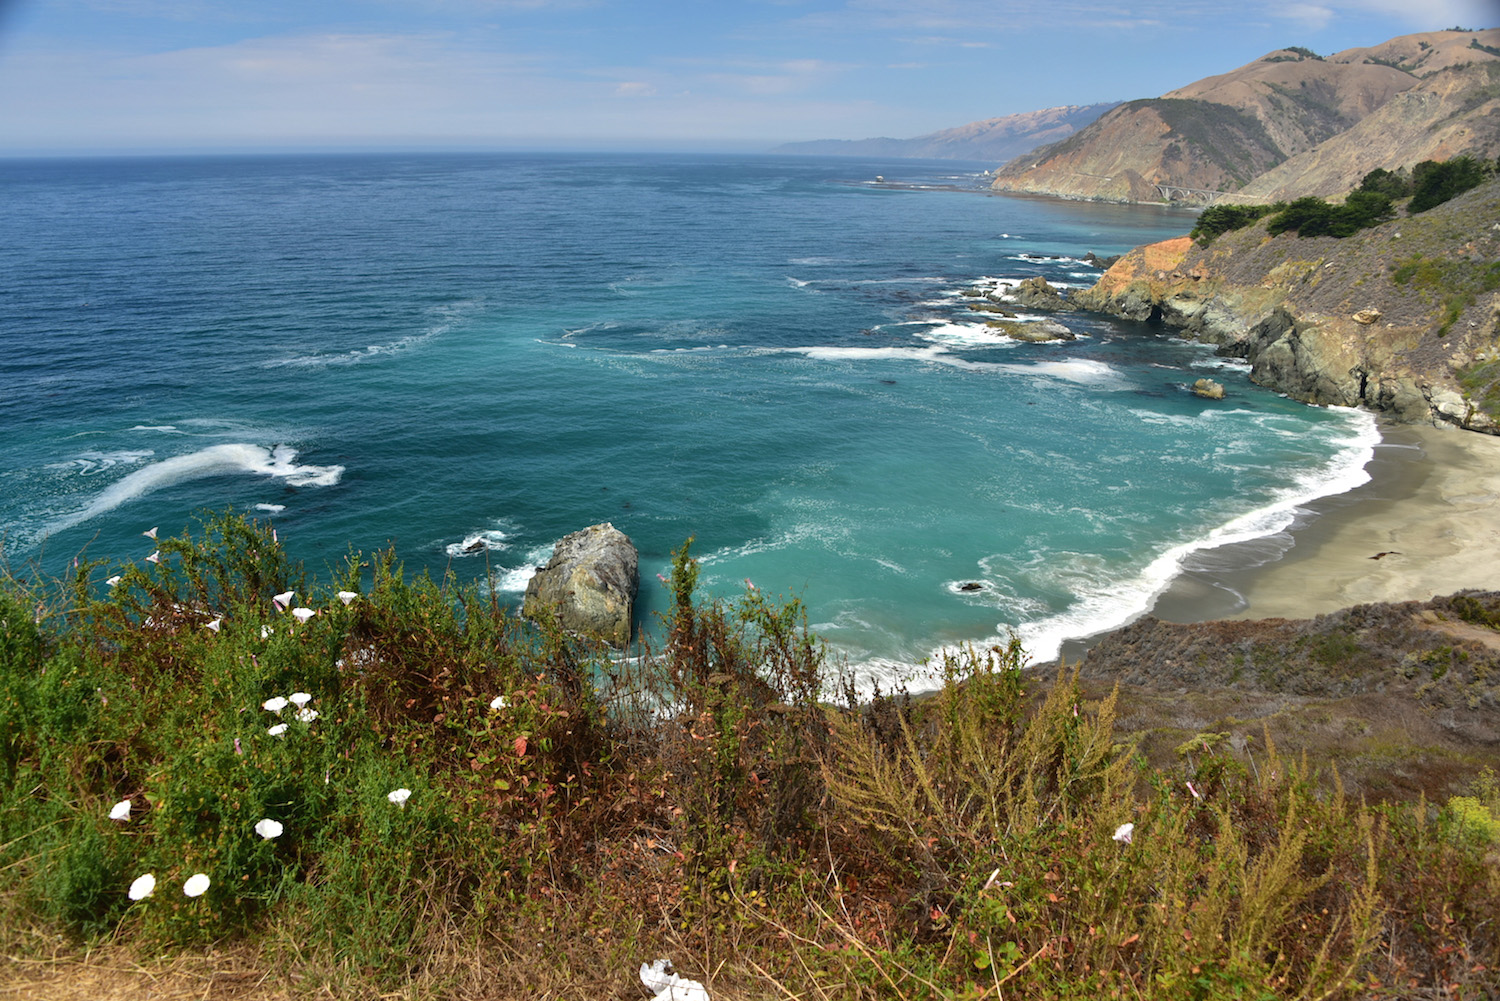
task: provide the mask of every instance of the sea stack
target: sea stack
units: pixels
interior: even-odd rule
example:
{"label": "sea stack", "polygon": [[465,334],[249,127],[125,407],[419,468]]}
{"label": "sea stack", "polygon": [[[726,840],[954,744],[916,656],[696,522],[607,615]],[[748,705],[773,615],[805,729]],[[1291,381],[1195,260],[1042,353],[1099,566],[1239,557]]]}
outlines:
{"label": "sea stack", "polygon": [[621,648],[629,644],[632,631],[633,604],[638,588],[638,552],[629,538],[609,523],[599,523],[564,537],[556,543],[550,561],[536,573],[527,586],[523,608],[524,616],[535,619],[542,607],[550,606],[564,629],[599,639]]}

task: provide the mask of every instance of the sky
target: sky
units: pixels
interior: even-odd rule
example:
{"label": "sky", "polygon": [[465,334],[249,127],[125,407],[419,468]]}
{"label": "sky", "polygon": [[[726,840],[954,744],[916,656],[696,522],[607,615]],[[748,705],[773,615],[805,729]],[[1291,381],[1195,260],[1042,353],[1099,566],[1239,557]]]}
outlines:
{"label": "sky", "polygon": [[912,137],[967,122],[1054,106],[1151,97],[1295,44],[1326,54],[1418,31],[1500,25],[1500,0],[1153,0],[1125,4],[1094,0],[0,0],[0,155],[269,150],[407,149],[702,150],[757,152],[783,142],[821,138]]}

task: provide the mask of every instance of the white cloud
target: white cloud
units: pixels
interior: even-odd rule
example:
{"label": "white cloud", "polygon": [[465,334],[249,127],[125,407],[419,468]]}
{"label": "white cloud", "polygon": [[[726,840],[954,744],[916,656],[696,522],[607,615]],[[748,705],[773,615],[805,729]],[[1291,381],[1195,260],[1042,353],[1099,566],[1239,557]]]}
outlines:
{"label": "white cloud", "polygon": [[639,81],[624,81],[616,84],[614,90],[615,96],[626,97],[648,97],[656,95],[657,91],[653,84]]}

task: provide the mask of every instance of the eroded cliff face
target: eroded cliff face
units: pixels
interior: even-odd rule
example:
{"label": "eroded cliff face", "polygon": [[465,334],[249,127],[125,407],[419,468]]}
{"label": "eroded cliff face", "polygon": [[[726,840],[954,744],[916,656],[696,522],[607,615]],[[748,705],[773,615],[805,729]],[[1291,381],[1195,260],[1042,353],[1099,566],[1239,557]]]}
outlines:
{"label": "eroded cliff face", "polygon": [[1493,290],[1500,263],[1500,181],[1494,181],[1419,216],[1397,219],[1346,239],[1268,236],[1263,222],[1200,247],[1185,237],[1139,248],[1122,257],[1093,287],[1073,294],[1072,301],[1081,307],[1136,320],[1156,321],[1252,363],[1251,380],[1308,403],[1369,408],[1407,422],[1446,421],[1472,430],[1500,433],[1489,370],[1500,357],[1500,294]]}

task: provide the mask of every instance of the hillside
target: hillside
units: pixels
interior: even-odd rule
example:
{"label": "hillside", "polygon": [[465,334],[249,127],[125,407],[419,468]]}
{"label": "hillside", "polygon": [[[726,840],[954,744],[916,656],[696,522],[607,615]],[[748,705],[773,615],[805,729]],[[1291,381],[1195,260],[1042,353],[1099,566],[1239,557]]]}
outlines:
{"label": "hillside", "polygon": [[1116,106],[1117,101],[1083,106],[1063,106],[989,119],[908,139],[870,138],[859,140],[818,140],[785,144],[772,150],[775,154],[950,159],[1001,161],[1023,154],[1044,144],[1057,142],[1073,134]]}
{"label": "hillside", "polygon": [[1390,169],[1468,152],[1491,156],[1500,146],[1500,27],[1477,32],[1443,31],[1404,36],[1373,47],[1351,49],[1324,58],[1300,48],[1281,49],[1233,71],[1189,84],[1159,97],[1122,104],[1067,139],[1016,158],[997,171],[994,190],[1112,201],[1173,201],[1206,205],[1226,192],[1242,192],[1249,201],[1285,199],[1311,193],[1343,193],[1375,166]]}
{"label": "hillside", "polygon": [[1500,433],[1499,349],[1500,293],[1500,178],[1417,216],[1401,216],[1343,239],[1267,234],[1266,221],[1220,236],[1205,248],[1185,237],[1139,248],[1122,257],[1093,287],[1073,295],[1074,304],[1132,319],[1156,321],[1219,347],[1221,353],[1248,359],[1254,381],[1309,403],[1366,407],[1405,421],[1443,421],[1476,430]]}

